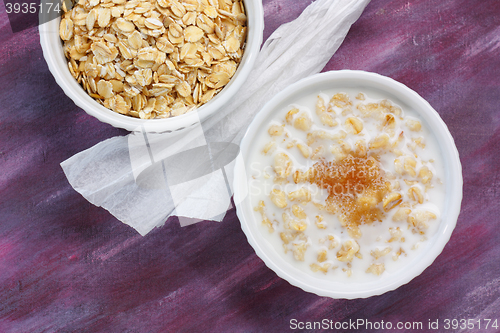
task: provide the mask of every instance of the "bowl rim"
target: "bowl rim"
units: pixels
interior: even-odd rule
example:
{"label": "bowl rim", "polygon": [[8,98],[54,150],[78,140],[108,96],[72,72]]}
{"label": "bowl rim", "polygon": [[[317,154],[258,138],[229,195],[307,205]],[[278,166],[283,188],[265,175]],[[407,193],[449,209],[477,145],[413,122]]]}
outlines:
{"label": "bowl rim", "polygon": [[54,19],[39,25],[39,36],[44,58],[54,78],[63,91],[74,103],[88,114],[103,122],[118,128],[122,128],[131,131],[141,131],[157,133],[168,133],[182,131],[205,120],[226,104],[238,91],[247,79],[255,64],[263,40],[264,20],[263,6],[260,0],[243,0],[247,13],[248,27],[244,53],[242,59],[234,76],[221,92],[210,101],[196,110],[179,116],[165,119],[140,119],[120,114],[106,108],[87,94],[71,75],[67,66],[67,60],[63,62],[57,60],[62,53],[62,58],[66,59],[62,51],[62,44],[58,44],[56,40],[60,43],[59,28],[60,16]]}
{"label": "bowl rim", "polygon": [[[289,283],[306,291],[322,296],[347,299],[364,298],[381,294],[395,289],[409,282],[431,265],[447,244],[456,225],[461,206],[463,182],[462,175],[462,169],[457,149],[453,139],[445,123],[431,105],[417,93],[403,84],[391,78],[375,73],[357,70],[340,70],[317,74],[303,79],[291,85],[273,97],[258,113],[248,127],[242,139],[240,146],[240,162],[235,165],[233,186],[236,212],[248,241],[257,254],[271,270]],[[244,213],[248,213],[246,190],[247,175],[245,169],[245,158],[253,142],[253,138],[272,112],[278,112],[277,108],[289,98],[292,105],[294,96],[307,87],[323,83],[328,83],[345,80],[357,80],[361,82],[375,84],[382,90],[388,89],[405,97],[400,99],[405,102],[410,101],[414,111],[430,125],[429,132],[433,133],[440,149],[443,154],[443,167],[448,173],[451,182],[445,186],[445,199],[442,217],[446,215],[446,221],[441,219],[439,228],[436,232],[436,242],[426,246],[426,257],[419,261],[405,272],[396,274],[396,278],[391,277],[391,283],[379,282],[344,284],[363,288],[355,290],[334,290],[326,289],[319,285],[305,282],[290,274],[286,269],[286,264],[275,263],[260,244],[267,241],[258,239],[250,226],[252,218],[247,218]]]}

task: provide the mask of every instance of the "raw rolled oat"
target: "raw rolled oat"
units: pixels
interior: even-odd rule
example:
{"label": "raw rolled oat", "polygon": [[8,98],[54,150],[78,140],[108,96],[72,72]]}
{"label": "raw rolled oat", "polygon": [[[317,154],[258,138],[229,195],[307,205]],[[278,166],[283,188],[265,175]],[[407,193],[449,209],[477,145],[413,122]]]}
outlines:
{"label": "raw rolled oat", "polygon": [[93,0],[80,0],[76,6],[63,14],[59,31],[70,72],[91,97],[106,107],[118,113],[144,119],[165,118],[181,115],[206,103],[222,90],[234,75],[243,55],[246,35],[246,17],[243,2],[236,0]]}

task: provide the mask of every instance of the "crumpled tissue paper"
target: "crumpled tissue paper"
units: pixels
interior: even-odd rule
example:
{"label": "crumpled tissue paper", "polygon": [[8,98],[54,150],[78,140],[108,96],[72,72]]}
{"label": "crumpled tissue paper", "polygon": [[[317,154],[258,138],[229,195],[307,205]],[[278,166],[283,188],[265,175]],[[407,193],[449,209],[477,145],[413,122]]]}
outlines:
{"label": "crumpled tissue paper", "polygon": [[308,6],[297,19],[281,26],[266,40],[258,56],[255,67],[236,97],[210,118],[177,136],[140,132],[134,132],[128,135],[111,138],[73,156],[60,164],[72,187],[94,205],[103,207],[118,219],[134,228],[142,235],[163,224],[172,215],[178,216],[182,227],[203,220],[221,221],[231,206],[232,186],[232,172],[238,151],[238,145],[252,119],[268,100],[294,82],[321,71],[343,41],[351,25],[358,19],[369,0],[317,0]]}

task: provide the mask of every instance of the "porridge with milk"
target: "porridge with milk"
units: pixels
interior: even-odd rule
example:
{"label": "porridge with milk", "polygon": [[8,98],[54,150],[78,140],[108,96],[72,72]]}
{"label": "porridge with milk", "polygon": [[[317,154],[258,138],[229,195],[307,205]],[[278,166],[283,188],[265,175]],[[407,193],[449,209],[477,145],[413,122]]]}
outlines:
{"label": "porridge with milk", "polygon": [[250,197],[256,219],[261,223],[262,236],[268,239],[287,262],[312,274],[345,281],[373,279],[395,271],[415,256],[437,229],[444,195],[444,188],[440,179],[443,174],[436,143],[417,115],[372,92],[360,92],[349,88],[342,91],[332,90],[303,98],[277,113],[266,128],[262,128],[252,149],[249,176]]}

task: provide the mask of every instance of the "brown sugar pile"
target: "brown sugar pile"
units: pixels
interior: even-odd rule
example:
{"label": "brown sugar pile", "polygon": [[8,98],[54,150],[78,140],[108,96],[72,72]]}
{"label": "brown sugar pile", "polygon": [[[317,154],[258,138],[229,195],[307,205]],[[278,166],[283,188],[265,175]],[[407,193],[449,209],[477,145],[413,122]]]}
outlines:
{"label": "brown sugar pile", "polygon": [[362,235],[359,229],[359,225],[365,223],[371,223],[376,220],[381,221],[383,214],[383,210],[379,207],[384,197],[389,191],[390,187],[390,183],[385,180],[383,172],[379,166],[379,162],[373,157],[355,157],[350,155],[338,162],[329,162],[322,160],[313,166],[310,173],[309,182],[315,184],[319,187],[327,190],[329,195],[325,202],[327,211],[331,213],[337,213],[342,225],[347,228],[350,236],[354,238],[358,238]]}

